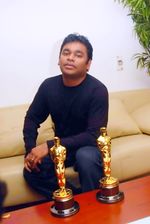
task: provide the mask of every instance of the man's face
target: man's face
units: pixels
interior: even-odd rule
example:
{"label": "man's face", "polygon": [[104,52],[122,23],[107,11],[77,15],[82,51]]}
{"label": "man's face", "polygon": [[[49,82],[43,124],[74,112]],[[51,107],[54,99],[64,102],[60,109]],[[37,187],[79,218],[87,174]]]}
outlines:
{"label": "man's face", "polygon": [[77,42],[70,42],[72,43],[67,43],[63,48],[60,54],[59,61],[60,68],[64,76],[72,78],[76,78],[85,76],[87,71],[89,70],[91,62],[91,60],[88,60],[87,50],[83,43]]}

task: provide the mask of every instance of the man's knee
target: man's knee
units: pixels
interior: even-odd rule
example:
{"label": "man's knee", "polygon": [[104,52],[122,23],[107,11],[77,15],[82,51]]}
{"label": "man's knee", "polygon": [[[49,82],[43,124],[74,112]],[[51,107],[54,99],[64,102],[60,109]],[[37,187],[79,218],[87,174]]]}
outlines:
{"label": "man's knee", "polygon": [[101,156],[99,151],[97,147],[90,146],[86,146],[84,147],[83,147],[79,149],[78,150],[76,154],[76,162],[78,166],[91,166],[91,164],[97,164],[101,163]]}

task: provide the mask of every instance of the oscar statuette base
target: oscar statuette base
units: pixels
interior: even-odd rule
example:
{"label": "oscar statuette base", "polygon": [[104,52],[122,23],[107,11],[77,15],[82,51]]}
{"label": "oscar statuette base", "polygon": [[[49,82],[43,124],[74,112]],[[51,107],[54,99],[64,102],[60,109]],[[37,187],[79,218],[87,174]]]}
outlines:
{"label": "oscar statuette base", "polygon": [[124,193],[119,191],[119,183],[117,179],[113,177],[105,177],[100,180],[100,190],[101,191],[97,192],[96,196],[97,200],[103,203],[107,203],[109,204],[118,202],[124,199]]}
{"label": "oscar statuette base", "polygon": [[52,214],[53,215],[57,217],[67,217],[71,216],[75,214],[79,211],[79,206],[78,202],[74,201],[73,194],[72,196],[72,191],[70,189],[66,189],[66,191],[64,195],[63,196],[61,192],[60,194],[60,189],[58,190],[56,190],[53,195],[54,195],[54,203],[51,207],[50,210]]}

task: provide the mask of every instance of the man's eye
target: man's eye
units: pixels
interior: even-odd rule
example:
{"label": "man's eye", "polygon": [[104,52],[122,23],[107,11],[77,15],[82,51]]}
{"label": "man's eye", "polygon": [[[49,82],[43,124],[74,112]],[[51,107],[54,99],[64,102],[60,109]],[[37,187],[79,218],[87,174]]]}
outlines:
{"label": "man's eye", "polygon": [[80,54],[76,54],[76,57],[81,58],[83,56]]}
{"label": "man's eye", "polygon": [[69,55],[69,52],[65,51],[61,53],[63,54],[62,55],[66,56]]}

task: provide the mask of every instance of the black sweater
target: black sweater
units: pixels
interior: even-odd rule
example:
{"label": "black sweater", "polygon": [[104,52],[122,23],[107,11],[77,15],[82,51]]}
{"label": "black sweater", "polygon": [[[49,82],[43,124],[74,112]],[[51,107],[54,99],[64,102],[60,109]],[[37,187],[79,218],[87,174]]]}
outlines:
{"label": "black sweater", "polygon": [[[99,131],[100,127],[107,126],[108,116],[108,92],[106,87],[99,81],[95,78],[88,74],[87,74],[86,78],[80,85],[73,87],[68,87],[63,85],[62,75],[61,75],[46,79],[41,85],[33,101],[28,110],[25,118],[24,127],[23,131],[26,151],[29,152],[32,148],[36,146],[37,130],[42,122],[45,121],[49,114],[50,114],[55,125],[55,136],[60,137],[62,145],[70,149],[76,149],[82,146],[91,145],[96,145],[96,138],[100,135]],[[47,143],[50,148],[53,144],[53,141],[48,139]]]}

